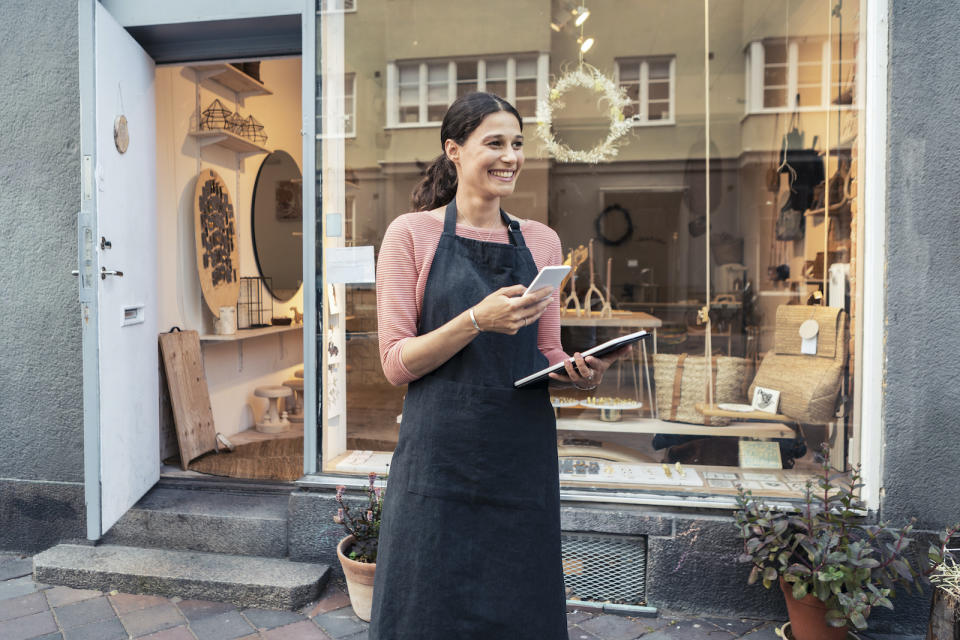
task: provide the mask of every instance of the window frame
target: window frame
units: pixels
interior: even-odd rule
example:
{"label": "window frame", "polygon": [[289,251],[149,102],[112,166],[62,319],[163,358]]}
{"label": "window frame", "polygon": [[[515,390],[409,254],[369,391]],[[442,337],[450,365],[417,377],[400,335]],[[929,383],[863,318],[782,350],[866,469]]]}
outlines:
{"label": "window frame", "polygon": [[[516,90],[518,61],[525,59],[533,59],[536,65],[537,101],[545,99],[548,88],[549,54],[545,52],[530,52],[505,55],[477,56],[470,56],[451,58],[435,58],[408,60],[390,60],[387,65],[387,92],[386,129],[396,129],[440,127],[442,120],[429,120],[429,107],[440,103],[429,101],[429,65],[448,64],[446,86],[449,106],[456,98],[459,86],[457,71],[457,64],[463,62],[476,64],[477,91],[485,91],[488,79],[487,72],[487,65],[492,62],[505,62],[506,74],[506,92],[505,99],[513,105],[516,100]],[[418,70],[419,116],[417,122],[400,122],[400,116],[400,81],[402,69],[415,66]],[[522,117],[524,123],[536,123],[536,115]],[[519,79],[530,79],[527,75]]]}
{"label": "window frame", "polygon": [[[835,105],[830,102],[833,88],[838,84],[844,84],[841,79],[833,80],[830,75],[834,62],[831,38],[824,36],[802,36],[791,38],[775,38],[754,40],[749,42],[744,51],[745,61],[745,115],[824,111],[828,109],[847,110],[857,108],[857,104]],[[765,83],[766,57],[765,44],[772,42],[781,42],[787,39],[787,104],[783,106],[764,107],[764,95],[767,87]],[[814,105],[796,105],[799,88],[799,69],[801,65],[810,63],[801,62],[799,58],[799,43],[810,40],[821,43],[819,63],[821,67],[820,78],[820,102]],[[844,61],[858,66],[857,58]]]}
{"label": "window frame", "polygon": [[[629,65],[639,65],[637,82],[639,86],[638,113],[631,121],[631,125],[635,127],[664,126],[676,126],[676,55],[642,56],[616,58],[614,62],[614,81],[619,88],[621,84],[621,67]],[[649,73],[650,63],[669,62],[668,74],[669,94],[669,117],[664,119],[649,120],[649,86],[650,82]]]}
{"label": "window frame", "polygon": [[[345,13],[357,13],[357,0],[320,0],[319,5],[320,8],[317,10],[317,14]],[[329,6],[332,3],[337,3],[342,1],[343,7],[342,9],[330,9]]]}

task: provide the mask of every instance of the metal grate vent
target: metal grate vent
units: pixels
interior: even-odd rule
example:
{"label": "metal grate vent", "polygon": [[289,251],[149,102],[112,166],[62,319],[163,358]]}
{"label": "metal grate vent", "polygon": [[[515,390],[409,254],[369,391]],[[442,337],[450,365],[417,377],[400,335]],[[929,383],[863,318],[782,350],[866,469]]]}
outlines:
{"label": "metal grate vent", "polygon": [[645,603],[646,554],[646,537],[607,536],[593,534],[563,533],[561,538],[565,585],[570,591],[567,598],[636,605]]}

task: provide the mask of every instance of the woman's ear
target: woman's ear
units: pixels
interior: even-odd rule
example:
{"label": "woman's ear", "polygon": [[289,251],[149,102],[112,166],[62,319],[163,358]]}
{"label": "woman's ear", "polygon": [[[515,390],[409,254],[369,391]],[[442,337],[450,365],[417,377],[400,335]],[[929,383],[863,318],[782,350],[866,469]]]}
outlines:
{"label": "woman's ear", "polygon": [[459,160],[460,146],[453,139],[447,139],[444,144],[444,150],[447,157],[450,161],[456,165]]}

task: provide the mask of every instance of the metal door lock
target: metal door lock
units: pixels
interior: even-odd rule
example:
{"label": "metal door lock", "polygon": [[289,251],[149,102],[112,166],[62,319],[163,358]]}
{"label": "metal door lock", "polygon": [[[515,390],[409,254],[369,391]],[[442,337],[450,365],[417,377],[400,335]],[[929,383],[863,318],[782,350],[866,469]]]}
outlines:
{"label": "metal door lock", "polygon": [[108,275],[110,276],[123,277],[123,272],[121,271],[111,270],[107,271],[105,267],[101,267],[101,279],[105,280]]}
{"label": "metal door lock", "polygon": [[101,237],[100,246],[101,250],[112,248],[112,243],[104,238],[106,237]]}

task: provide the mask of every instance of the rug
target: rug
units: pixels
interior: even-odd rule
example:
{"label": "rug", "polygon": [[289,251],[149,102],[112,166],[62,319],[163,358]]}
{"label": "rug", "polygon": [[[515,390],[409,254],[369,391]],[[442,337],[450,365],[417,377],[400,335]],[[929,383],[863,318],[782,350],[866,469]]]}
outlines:
{"label": "rug", "polygon": [[190,470],[213,475],[242,478],[291,482],[303,477],[303,441],[299,438],[280,438],[238,445],[233,452],[224,451],[207,453],[191,462],[189,466]]}

